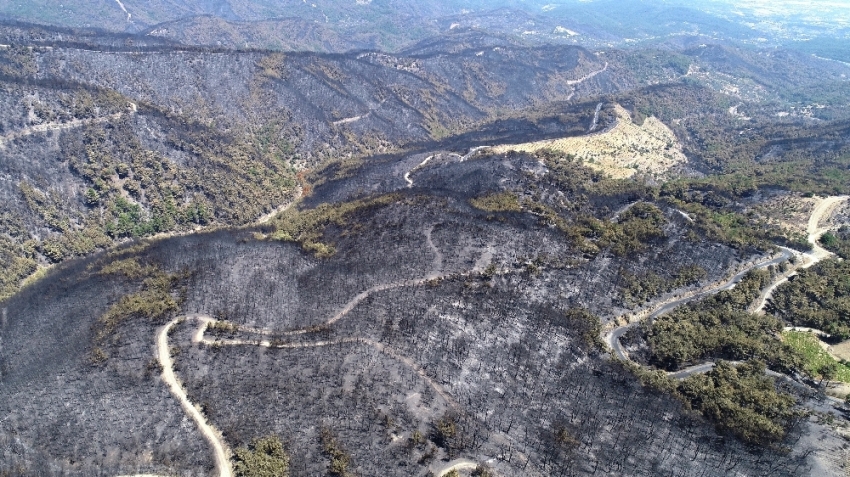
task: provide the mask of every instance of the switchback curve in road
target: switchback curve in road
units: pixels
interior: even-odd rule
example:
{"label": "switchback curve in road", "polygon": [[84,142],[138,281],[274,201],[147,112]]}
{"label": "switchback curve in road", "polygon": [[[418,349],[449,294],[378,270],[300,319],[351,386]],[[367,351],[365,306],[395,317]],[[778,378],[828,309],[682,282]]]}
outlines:
{"label": "switchback curve in road", "polygon": [[819,239],[821,235],[832,229],[832,227],[819,227],[822,220],[833,212],[840,203],[847,200],[850,196],[834,196],[821,199],[815,207],[809,219],[807,229],[809,242],[813,247],[811,251],[805,254],[811,258],[811,262],[802,266],[808,268],[818,262],[833,255],[832,253],[820,246]]}
{"label": "switchback curve in road", "polygon": [[[416,363],[411,359],[399,353],[392,348],[371,339],[359,337],[350,337],[309,342],[279,343],[268,339],[252,340],[228,339],[216,339],[212,340],[205,337],[205,332],[208,327],[218,324],[237,326],[229,322],[217,320],[207,316],[195,317],[200,324],[193,338],[193,343],[199,343],[209,346],[253,346],[274,349],[302,349],[324,347],[346,344],[359,344],[368,346],[404,364],[419,376],[452,408],[460,409],[458,403]],[[264,328],[259,334],[266,336],[275,334],[274,330]],[[245,329],[237,328],[241,331]]]}
{"label": "switchback curve in road", "polygon": [[[823,252],[819,252],[816,248],[807,255],[815,263],[832,254],[817,245],[817,241],[821,234],[826,232],[830,227],[819,228],[820,223],[826,215],[830,214],[838,204],[850,198],[850,196],[834,196],[822,199],[816,206],[812,213],[808,222],[809,241]],[[752,266],[734,276],[723,285],[713,288],[708,291],[700,293],[665,304],[649,315],[650,319],[659,316],[688,301],[733,288],[750,270],[757,268],[764,268],[773,264],[781,263],[798,253],[790,249],[781,246],[782,252],[779,257]],[[608,346],[615,357],[627,362],[632,362],[620,343],[620,338],[632,327],[640,322],[635,321],[616,328],[603,335],[603,340]],[[669,377],[679,380],[684,379],[692,375],[706,373],[716,366],[713,360],[677,371],[667,373]],[[785,379],[795,384],[802,385],[789,376],[767,369],[765,375]],[[837,403],[843,403],[843,401],[828,395],[827,400]],[[812,332],[823,333],[821,330],[805,329]],[[770,290],[776,289],[774,284]]]}
{"label": "switchback curve in road", "polygon": [[[273,343],[269,340],[207,340],[204,335],[206,330],[211,324],[220,323],[236,326],[230,323],[217,321],[211,317],[203,315],[190,315],[176,318],[167,324],[159,331],[156,341],[156,353],[158,361],[162,367],[162,378],[185,412],[194,422],[212,448],[219,477],[233,477],[232,468],[230,464],[231,451],[227,446],[221,433],[208,422],[199,408],[189,400],[188,395],[174,372],[174,365],[168,341],[169,333],[177,324],[185,320],[192,320],[199,323],[197,331],[193,334],[192,342],[208,345],[229,346],[251,345],[272,348],[302,348],[326,346],[349,343],[367,345],[405,364],[430,385],[434,390],[449,406],[459,409],[457,402],[414,361],[381,343],[365,338],[355,337],[309,343]],[[442,276],[443,255],[432,239],[434,224],[424,230],[426,244],[434,254],[432,269],[425,277],[417,280],[408,280],[375,286],[359,294],[352,299],[321,327],[329,326],[346,316],[356,305],[375,292],[403,286],[422,284]],[[281,336],[302,335],[317,331],[317,326],[277,334],[274,330],[245,327],[238,326],[239,331],[264,336],[276,335]]]}
{"label": "switchback curve in road", "polygon": [[[681,298],[659,305],[646,318],[652,319],[662,315],[686,303],[712,295],[722,291],[731,289],[747,275],[753,269],[765,268],[788,260],[794,253],[788,249],[784,249],[778,256],[755,264],[734,275],[722,283],[708,290],[691,293]],[[625,325],[617,327],[603,335],[603,340],[618,358],[627,361],[631,361],[620,342],[620,338],[631,328],[638,325],[642,321],[636,320]]]}
{"label": "switchback curve in road", "polygon": [[803,263],[780,276],[765,288],[752,308],[754,313],[763,313],[764,309],[775,290],[783,283],[796,274],[800,268],[809,268],[822,260],[835,255],[819,245],[820,236],[836,227],[818,227],[823,219],[830,215],[840,203],[850,199],[850,196],[832,196],[819,200],[812,212],[807,225],[808,240],[812,247],[812,251],[800,254]]}
{"label": "switchback curve in road", "polygon": [[205,439],[210,445],[213,451],[215,459],[215,466],[219,477],[232,477],[233,473],[230,463],[230,453],[220,432],[208,423],[200,409],[190,401],[186,392],[176,376],[170,347],[168,343],[169,333],[174,327],[185,318],[176,318],[160,329],[157,338],[157,357],[162,369],[162,379],[167,385],[171,393],[177,398],[186,414],[193,420]]}

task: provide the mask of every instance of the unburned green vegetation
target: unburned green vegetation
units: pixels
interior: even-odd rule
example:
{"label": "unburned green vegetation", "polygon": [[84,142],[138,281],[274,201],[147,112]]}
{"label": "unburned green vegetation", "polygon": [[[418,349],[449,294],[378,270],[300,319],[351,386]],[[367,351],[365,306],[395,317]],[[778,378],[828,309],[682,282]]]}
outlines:
{"label": "unburned green vegetation", "polygon": [[771,227],[754,216],[741,213],[735,206],[735,201],[740,200],[743,193],[732,186],[719,188],[699,181],[684,180],[671,182],[662,186],[658,195],[672,206],[687,213],[691,220],[695,240],[708,240],[723,243],[739,249],[753,249],[765,251],[774,248],[775,244],[783,244],[802,250],[807,250],[811,248],[804,235],[791,233],[778,227]]}
{"label": "unburned green vegetation", "polygon": [[36,245],[34,241],[28,241],[23,244],[18,243],[6,237],[0,235],[0,268],[3,272],[0,275],[0,303],[18,291],[22,280],[36,271],[38,267],[38,263],[36,253]]}
{"label": "unburned green vegetation", "polygon": [[780,443],[785,436],[789,427],[803,415],[795,409],[796,400],[793,396],[776,390],[774,379],[765,376],[765,365],[762,361],[753,360],[734,366],[726,361],[719,361],[715,367],[706,374],[689,376],[677,386],[678,392],[692,408],[700,412],[722,432],[729,432],[747,443],[765,445]]}
{"label": "unburned green vegetation", "polygon": [[321,432],[320,438],[323,452],[329,460],[328,474],[333,477],[352,477],[356,475],[350,469],[352,459],[350,453],[343,448],[331,431],[327,428],[323,428]]}
{"label": "unburned green vegetation", "polygon": [[839,230],[825,233],[820,237],[819,242],[823,247],[839,256],[843,259],[848,260],[850,259],[850,226],[844,225]]}
{"label": "unburned green vegetation", "polygon": [[850,366],[843,362],[836,361],[822,346],[819,338],[811,333],[803,332],[787,331],[782,334],[783,341],[802,356],[802,367],[806,374],[814,378],[829,380],[835,380],[850,383]]}
{"label": "unburned green vegetation", "polygon": [[[738,195],[750,195],[759,189],[777,187],[788,190],[827,196],[848,193],[850,181],[850,151],[840,138],[846,137],[846,122],[840,121],[823,124],[777,122],[771,107],[761,109],[758,104],[740,103],[752,117],[746,132],[741,131],[740,119],[728,111],[738,100],[692,81],[686,81],[646,88],[626,95],[619,102],[630,105],[637,122],[647,116],[655,116],[673,127],[678,137],[683,138],[686,153],[691,160],[707,168],[711,173],[697,182],[719,189],[729,190]],[[840,97],[845,91],[828,91],[834,85],[824,86],[820,81],[815,81],[805,88],[794,87],[791,94],[796,102],[800,93],[809,97],[804,103],[833,104],[835,101],[811,99],[823,93],[828,97]],[[841,144],[837,149],[825,149],[818,146],[829,140]],[[766,57],[750,55],[746,61],[761,61]],[[837,113],[843,119],[846,113]]]}
{"label": "unburned green vegetation", "polygon": [[104,275],[122,275],[128,279],[141,282],[139,291],[123,296],[98,318],[94,332],[96,346],[92,361],[99,362],[105,361],[108,356],[101,346],[107,346],[117,327],[126,320],[133,318],[145,318],[158,323],[179,310],[182,299],[177,292],[177,287],[180,281],[185,278],[185,274],[169,274],[154,265],[141,265],[135,257],[121,260],[117,260],[104,266],[98,273]]}
{"label": "unburned green vegetation", "polygon": [[235,449],[234,472],[237,477],[285,477],[289,476],[290,458],[279,437],[274,435],[270,435],[254,439],[248,447],[240,447]]}
{"label": "unburned green vegetation", "polygon": [[[43,90],[45,98],[59,97],[53,102],[39,100],[33,105],[42,121],[61,123],[76,119],[93,119],[58,135],[60,155],[56,157],[73,177],[80,187],[58,186],[44,180],[25,177],[15,182],[21,206],[3,213],[0,223],[8,233],[0,237],[0,299],[4,299],[17,291],[23,279],[33,273],[40,264],[57,263],[110,247],[120,240],[178,231],[184,232],[211,225],[243,225],[292,198],[295,190],[295,153],[280,125],[270,124],[256,132],[226,134],[147,106],[129,111],[128,100],[115,93],[102,93],[71,90]],[[154,148],[148,136],[161,135],[162,143]]]}
{"label": "unburned green vegetation", "polygon": [[712,358],[742,360],[756,357],[767,362],[772,369],[784,371],[800,368],[801,358],[793,349],[776,337],[784,327],[783,323],[773,316],[748,313],[747,309],[770,279],[769,271],[753,270],[732,289],[722,291],[711,297],[676,309],[655,319],[647,331],[647,338],[651,351],[651,363],[664,369],[675,370],[685,365]]}
{"label": "unburned green vegetation", "polygon": [[624,283],[622,292],[624,301],[630,306],[639,305],[658,296],[680,288],[696,284],[707,276],[706,269],[693,264],[682,267],[672,273],[672,277],[667,279],[651,271],[637,274],[632,273],[623,269],[620,273]]}
{"label": "unburned green vegetation", "polygon": [[803,269],[787,282],[777,287],[767,308],[773,314],[794,325],[814,328],[844,339],[850,338],[850,261],[844,260],[826,259],[807,269]]}
{"label": "unburned green vegetation", "polygon": [[582,215],[571,221],[564,218],[552,208],[541,203],[527,201],[525,205],[530,212],[539,217],[542,224],[554,226],[566,235],[578,249],[587,254],[594,255],[604,251],[609,252],[621,257],[644,251],[653,243],[665,237],[663,226],[668,222],[661,211],[653,204],[643,203],[632,207],[615,222],[600,220],[590,215]]}
{"label": "unburned green vegetation", "polygon": [[715,425],[719,432],[732,434],[745,443],[762,446],[780,445],[788,432],[802,415],[793,396],[777,389],[774,378],[765,375],[766,368],[763,361],[755,359],[735,364],[722,360],[718,361],[714,368],[705,374],[694,374],[680,381],[673,378],[661,370],[646,368],[634,363],[625,363],[644,385],[669,394],[680,400],[688,407],[698,412]]}
{"label": "unburned green vegetation", "polygon": [[283,212],[274,219],[273,223],[275,230],[271,235],[271,239],[300,243],[304,250],[314,254],[318,257],[328,257],[333,255],[336,250],[333,244],[328,242],[325,236],[325,230],[332,225],[349,233],[355,233],[359,226],[356,221],[351,220],[354,214],[387,206],[400,200],[401,196],[397,194],[389,194],[375,198],[335,204],[322,204],[313,209],[299,210],[292,208]]}
{"label": "unburned green vegetation", "polygon": [[[647,330],[651,363],[665,370],[677,370],[684,366],[710,360],[720,360],[712,370],[705,374],[695,374],[677,383],[662,371],[653,371],[635,366],[642,382],[675,395],[716,425],[720,432],[727,432],[750,444],[767,445],[777,444],[783,440],[788,430],[800,416],[793,397],[777,390],[773,379],[765,376],[766,364],[772,369],[785,372],[804,369],[807,360],[798,348],[779,338],[785,324],[773,316],[748,313],[747,309],[770,281],[772,275],[766,270],[752,270],[732,289],[719,292],[711,297],[676,309],[655,319]],[[736,366],[724,360],[745,361]]]}
{"label": "unburned green vegetation", "polygon": [[508,192],[497,193],[489,194],[474,198],[470,200],[471,205],[478,209],[489,212],[518,212],[522,210],[518,197],[515,194]]}

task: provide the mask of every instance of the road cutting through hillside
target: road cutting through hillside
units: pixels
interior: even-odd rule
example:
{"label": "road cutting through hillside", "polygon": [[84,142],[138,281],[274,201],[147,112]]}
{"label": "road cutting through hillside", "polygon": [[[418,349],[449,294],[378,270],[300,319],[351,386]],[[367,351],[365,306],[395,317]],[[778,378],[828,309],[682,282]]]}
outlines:
{"label": "road cutting through hillside", "polygon": [[367,338],[353,337],[311,342],[291,343],[279,343],[269,339],[249,340],[210,340],[204,337],[208,327],[218,324],[246,333],[264,336],[285,336],[304,335],[330,326],[344,317],[362,301],[373,293],[393,288],[423,284],[429,281],[443,277],[440,272],[443,265],[443,255],[432,240],[432,233],[435,226],[433,225],[424,230],[427,245],[434,254],[432,269],[424,278],[374,286],[351,299],[345,306],[320,326],[311,326],[306,328],[279,333],[274,330],[246,327],[220,320],[204,315],[192,315],[176,318],[163,327],[158,333],[156,343],[156,356],[162,368],[162,378],[187,414],[194,422],[212,448],[219,477],[229,477],[233,476],[230,461],[231,452],[220,432],[208,422],[199,408],[189,400],[188,395],[176,376],[168,338],[169,332],[178,324],[186,320],[198,321],[198,330],[193,334],[192,342],[212,346],[255,346],[278,349],[299,349],[330,346],[344,344],[359,344],[369,346],[388,356],[403,363],[421,378],[452,408],[460,409],[456,401],[414,361],[382,343]]}
{"label": "road cutting through hillside", "polygon": [[[786,261],[794,254],[785,249],[779,256],[761,261],[743,270],[716,286],[704,291],[695,291],[675,300],[658,304],[656,308],[647,314],[646,318],[653,319],[689,302],[715,294],[721,291],[732,289],[748,273],[753,269],[764,268]],[[620,338],[630,329],[640,324],[643,320],[635,320],[627,324],[613,329],[603,335],[603,340],[617,357],[625,361],[631,361],[620,342]]]}
{"label": "road cutting through hillside", "polygon": [[[32,126],[0,136],[0,147],[5,147],[7,143],[20,138],[39,133],[69,129],[91,124],[97,124],[119,119],[124,116],[127,112],[121,112],[99,118],[81,119],[75,119],[61,123],[55,122],[40,124]],[[138,110],[137,104],[130,102],[128,104],[130,114],[136,114]]]}
{"label": "road cutting through hillside", "polygon": [[763,313],[765,306],[777,287],[796,274],[800,268],[809,268],[822,260],[835,255],[819,245],[819,239],[825,233],[838,227],[836,226],[819,226],[824,219],[832,214],[839,204],[850,199],[850,196],[833,196],[821,199],[813,210],[807,224],[808,241],[812,246],[812,250],[806,253],[798,254],[803,262],[799,266],[782,274],[763,290],[751,311],[757,313]]}
{"label": "road cutting through hillside", "polygon": [[[660,305],[652,312],[646,316],[651,319],[668,312],[677,307],[693,300],[712,295],[724,290],[731,289],[751,270],[778,264],[789,259],[793,256],[803,256],[805,260],[801,267],[810,266],[819,261],[833,255],[816,244],[820,236],[832,227],[819,227],[820,222],[832,213],[837,205],[847,200],[850,196],[834,196],[821,199],[812,212],[808,222],[809,241],[813,246],[813,251],[804,254],[782,247],[782,251],[778,257],[755,264],[738,273],[722,284],[707,291],[693,293],[688,296]],[[628,330],[642,322],[641,320],[635,320],[625,325],[617,327],[603,334],[603,339],[615,357],[628,362],[632,361],[623,348],[620,339]],[[714,368],[716,362],[710,361],[677,371],[668,373],[669,377],[680,380],[692,375],[705,373]],[[760,311],[779,283],[775,283],[765,289],[771,293],[764,293],[758,300]],[[775,377],[792,378],[768,369],[765,374]],[[787,275],[776,282],[787,280]]]}
{"label": "road cutting through hillside", "polygon": [[605,62],[604,66],[600,69],[592,72],[582,77],[575,80],[568,80],[567,83],[568,85],[573,86],[577,85],[589,80],[598,75],[604,72],[608,69],[609,63]]}
{"label": "road cutting through hillside", "polygon": [[[210,346],[253,346],[274,349],[303,349],[325,347],[347,344],[359,344],[368,346],[404,364],[424,380],[448,405],[456,410],[460,409],[456,401],[418,365],[414,361],[382,343],[367,338],[357,337],[351,337],[328,340],[309,342],[279,343],[273,340],[264,339],[258,340],[224,339],[207,339],[205,335],[207,328],[219,325],[231,327],[241,332],[246,331],[233,323],[214,319],[204,315],[196,315],[187,318],[199,321],[199,326],[193,337],[193,343],[198,343]],[[275,335],[274,329],[263,329],[260,334],[264,336]]]}
{"label": "road cutting through hillside", "polygon": [[157,357],[162,369],[162,379],[167,385],[170,391],[179,401],[184,411],[194,422],[212,448],[215,458],[215,466],[219,477],[232,477],[233,473],[230,463],[230,452],[220,432],[208,423],[200,409],[190,401],[184,388],[177,378],[174,369],[174,365],[171,355],[171,350],[168,344],[168,334],[183,318],[178,318],[171,321],[160,330],[157,337]]}
{"label": "road cutting through hillside", "polygon": [[426,158],[420,163],[404,175],[404,179],[408,184],[408,188],[413,187],[414,183],[410,178],[410,174],[411,174],[420,168],[424,167],[435,155],[431,155]]}
{"label": "road cutting through hillside", "polygon": [[[199,408],[188,399],[188,395],[176,376],[167,334],[182,320],[193,320],[199,324],[192,338],[193,343],[211,346],[254,346],[277,349],[301,349],[350,344],[368,346],[402,363],[414,372],[440,396],[448,406],[459,409],[458,405],[450,395],[414,361],[382,343],[364,337],[351,337],[310,342],[280,342],[280,337],[304,335],[329,327],[346,316],[360,303],[374,293],[394,288],[420,285],[432,280],[446,277],[442,274],[443,256],[432,240],[433,225],[424,230],[427,246],[434,254],[432,269],[425,277],[418,279],[409,279],[387,284],[376,285],[360,293],[350,300],[328,320],[317,326],[282,332],[270,329],[245,327],[203,315],[193,315],[176,319],[161,329],[157,337],[157,356],[162,368],[162,378],[187,414],[194,422],[210,445],[215,457],[215,465],[220,477],[231,477],[230,451],[220,432],[208,422]],[[753,265],[738,273],[720,285],[707,291],[698,292],[660,306],[650,314],[651,319],[690,301],[734,287],[750,270],[780,263],[793,256],[793,251],[785,248],[779,256]],[[255,334],[276,339],[208,339],[205,335],[207,329],[215,325],[222,325],[242,333]],[[809,222],[810,230],[813,234],[819,231],[818,224],[844,197],[834,197],[823,200],[815,209]],[[640,322],[635,322],[613,329],[603,337],[618,358],[629,361],[629,357],[622,348],[619,338],[631,327]],[[715,366],[714,362],[707,362],[669,374],[676,379],[683,379],[688,376],[707,372]],[[449,468],[441,469],[438,475],[443,475],[454,469],[470,469],[475,463],[471,461],[458,461]],[[769,370],[768,375],[784,376]],[[813,253],[813,259],[819,259],[820,255]],[[427,163],[432,156],[419,165]]]}
{"label": "road cutting through hillside", "polygon": [[127,15],[127,22],[129,23],[133,23],[131,14],[126,8],[124,4],[119,0],[115,0],[118,5],[123,12]]}
{"label": "road cutting through hillside", "polygon": [[296,203],[303,197],[303,187],[298,185],[295,196],[287,203],[283,204],[267,214],[264,215],[259,218],[256,223],[259,224],[263,224],[267,223],[272,219],[281,213],[287,210]]}

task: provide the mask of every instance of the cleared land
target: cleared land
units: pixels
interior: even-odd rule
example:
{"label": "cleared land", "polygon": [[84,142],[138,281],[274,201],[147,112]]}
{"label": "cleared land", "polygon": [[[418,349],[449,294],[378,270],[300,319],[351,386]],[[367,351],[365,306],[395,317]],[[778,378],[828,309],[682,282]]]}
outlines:
{"label": "cleared land", "polygon": [[638,125],[633,122],[628,111],[618,104],[614,108],[617,118],[615,125],[611,128],[596,134],[512,145],[494,147],[493,151],[499,153],[511,151],[534,152],[544,149],[551,149],[570,154],[582,160],[586,165],[609,174],[613,178],[629,178],[639,172],[659,176],[666,174],[670,169],[687,161],[680,144],[671,129],[655,117],[647,117],[642,125]]}
{"label": "cleared land", "polygon": [[824,344],[815,335],[811,333],[793,331],[783,333],[783,340],[801,353],[805,360],[805,366],[807,371],[813,376],[822,376],[821,370],[835,363],[835,372],[834,379],[846,383],[850,383],[850,367],[836,361],[834,357],[824,348]]}

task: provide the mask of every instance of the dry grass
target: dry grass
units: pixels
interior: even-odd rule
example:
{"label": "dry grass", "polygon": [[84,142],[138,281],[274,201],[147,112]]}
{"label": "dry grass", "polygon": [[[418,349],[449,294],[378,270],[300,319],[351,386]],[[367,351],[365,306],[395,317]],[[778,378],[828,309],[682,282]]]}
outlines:
{"label": "dry grass", "polygon": [[498,146],[492,149],[496,154],[511,151],[536,152],[542,149],[551,149],[570,154],[581,160],[588,166],[606,173],[615,179],[628,178],[639,172],[659,176],[665,175],[671,168],[687,161],[680,144],[672,131],[663,123],[655,117],[648,117],[642,126],[634,124],[629,113],[622,107],[616,104],[617,124],[611,129],[597,134],[513,145]]}
{"label": "dry grass", "polygon": [[774,197],[760,203],[752,209],[753,211],[770,226],[778,227],[789,233],[794,233],[803,235],[807,235],[808,220],[816,204],[816,200],[812,198],[805,198],[795,195],[784,195],[782,196]]}

